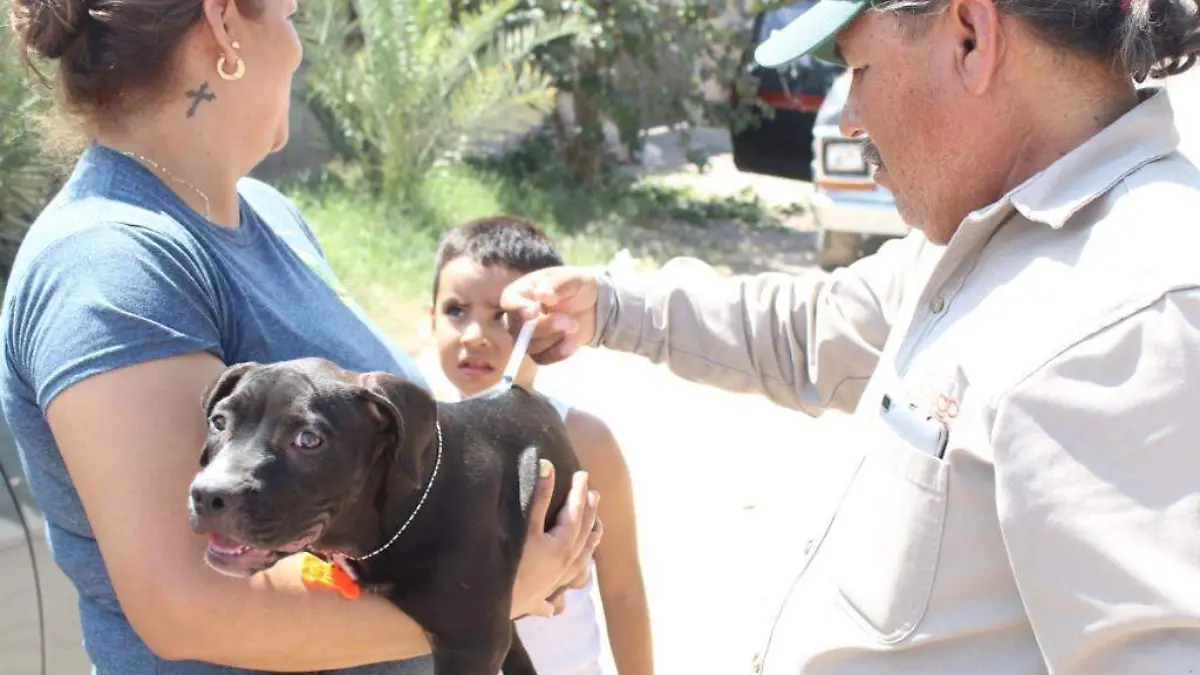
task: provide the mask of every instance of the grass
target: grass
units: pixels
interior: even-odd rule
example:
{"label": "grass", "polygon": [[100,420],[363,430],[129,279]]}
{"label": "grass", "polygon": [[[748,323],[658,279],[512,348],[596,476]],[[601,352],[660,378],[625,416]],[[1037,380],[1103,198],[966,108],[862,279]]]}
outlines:
{"label": "grass", "polygon": [[289,191],[316,232],[335,270],[352,295],[379,324],[406,347],[415,347],[420,335],[420,318],[429,306],[434,256],[441,232],[477,217],[506,213],[533,219],[547,231],[569,264],[599,266],[624,247],[648,264],[662,262],[655,253],[639,249],[632,234],[650,232],[659,225],[684,223],[698,229],[715,220],[729,220],[756,225],[776,222],[755,199],[706,200],[682,190],[638,182],[618,170],[610,171],[598,185],[588,189],[569,179],[547,148],[533,145],[486,163],[461,163],[432,172],[419,187],[414,203],[395,204],[372,198],[357,187],[358,181],[331,173],[319,184],[293,188]]}

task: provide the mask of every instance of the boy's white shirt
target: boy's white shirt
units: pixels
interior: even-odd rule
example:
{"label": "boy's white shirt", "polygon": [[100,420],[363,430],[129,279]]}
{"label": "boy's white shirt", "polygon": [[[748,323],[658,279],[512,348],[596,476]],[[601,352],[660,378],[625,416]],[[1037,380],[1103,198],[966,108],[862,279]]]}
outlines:
{"label": "boy's white shirt", "polygon": [[[559,673],[548,671],[543,673],[539,666],[539,675],[608,675],[617,673],[607,635],[607,627],[596,576],[595,561],[592,565],[592,578],[586,589],[571,591],[566,597],[567,602],[579,597],[581,593],[586,593],[594,610],[594,625],[599,639],[596,669],[581,672]],[[438,401],[451,402],[462,400],[463,395],[446,376],[442,368],[436,348],[429,348],[422,351],[417,360],[417,364]],[[531,626],[553,626],[552,621],[539,617],[527,617],[517,621],[518,630],[527,635]],[[531,648],[530,652],[537,666],[537,655]]]}

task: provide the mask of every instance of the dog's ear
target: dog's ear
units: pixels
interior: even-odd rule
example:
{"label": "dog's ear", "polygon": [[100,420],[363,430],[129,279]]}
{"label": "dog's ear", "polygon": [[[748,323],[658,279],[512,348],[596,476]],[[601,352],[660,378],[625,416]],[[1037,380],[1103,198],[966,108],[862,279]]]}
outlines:
{"label": "dog's ear", "polygon": [[429,450],[436,434],[437,404],[432,395],[416,384],[406,379],[382,372],[361,374],[359,381],[372,414],[380,423],[380,432],[394,435],[394,444],[386,460],[397,477],[407,481],[415,489],[421,486],[425,471],[433,458]]}
{"label": "dog's ear", "polygon": [[[210,417],[215,406],[222,400],[230,395],[240,380],[250,371],[261,365],[255,362],[244,362],[227,367],[206,390],[202,397],[202,408],[206,419]],[[205,442],[200,458],[199,464],[201,468],[205,468],[210,463],[212,451],[212,440],[211,435]]]}
{"label": "dog's ear", "polygon": [[262,365],[256,362],[245,362],[230,366],[211,384],[205,392],[202,399],[202,406],[206,417],[212,414],[213,408],[222,400],[230,395],[240,380],[248,373]]}

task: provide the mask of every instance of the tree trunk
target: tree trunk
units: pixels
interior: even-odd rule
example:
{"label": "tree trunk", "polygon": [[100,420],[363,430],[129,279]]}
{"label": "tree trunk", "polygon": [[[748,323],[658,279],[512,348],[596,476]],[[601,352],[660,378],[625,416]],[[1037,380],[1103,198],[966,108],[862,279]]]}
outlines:
{"label": "tree trunk", "polygon": [[602,109],[601,98],[603,82],[598,64],[590,60],[580,70],[580,76],[569,91],[572,113],[569,119],[564,119],[564,112],[561,106],[557,108],[553,117],[553,122],[567,166],[581,183],[590,187],[596,183],[602,163],[605,138],[602,122]]}

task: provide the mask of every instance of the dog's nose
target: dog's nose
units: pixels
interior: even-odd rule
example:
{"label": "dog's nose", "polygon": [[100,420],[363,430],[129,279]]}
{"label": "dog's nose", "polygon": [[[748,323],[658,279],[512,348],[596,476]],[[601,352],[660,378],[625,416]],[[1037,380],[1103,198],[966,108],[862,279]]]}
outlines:
{"label": "dog's nose", "polygon": [[241,498],[240,492],[213,486],[197,485],[192,487],[190,495],[192,508],[197,515],[203,517],[215,517],[232,510],[236,509]]}

